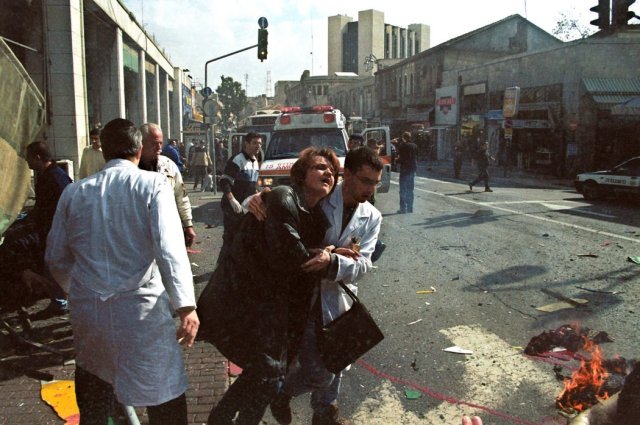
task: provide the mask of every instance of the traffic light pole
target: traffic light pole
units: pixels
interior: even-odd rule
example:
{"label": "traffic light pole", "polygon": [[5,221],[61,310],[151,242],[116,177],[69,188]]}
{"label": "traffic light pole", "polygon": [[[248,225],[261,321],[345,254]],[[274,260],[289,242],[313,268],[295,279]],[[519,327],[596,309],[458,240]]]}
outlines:
{"label": "traffic light pole", "polygon": [[[212,143],[212,139],[215,140],[214,134],[210,136],[210,123],[204,124],[207,126],[206,131],[207,144],[210,148],[211,155],[212,159],[213,184],[214,194],[217,194],[216,162],[217,160],[216,150],[216,146]],[[235,51],[219,57],[214,58],[210,60],[205,63],[204,74],[205,80],[204,87],[207,88],[208,86],[208,74],[207,69],[209,64],[216,61],[257,47],[259,45],[257,44]],[[206,111],[205,116],[206,118]]]}

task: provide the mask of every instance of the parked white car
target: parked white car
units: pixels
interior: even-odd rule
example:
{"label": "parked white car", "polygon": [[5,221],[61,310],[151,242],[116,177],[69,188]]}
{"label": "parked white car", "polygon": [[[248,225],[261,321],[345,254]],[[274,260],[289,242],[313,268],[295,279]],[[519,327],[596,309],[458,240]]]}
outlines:
{"label": "parked white car", "polygon": [[585,200],[595,200],[607,197],[620,196],[629,196],[640,199],[640,157],[634,157],[616,166],[610,170],[582,173],[577,175],[575,181],[575,187],[578,192],[583,194]]}

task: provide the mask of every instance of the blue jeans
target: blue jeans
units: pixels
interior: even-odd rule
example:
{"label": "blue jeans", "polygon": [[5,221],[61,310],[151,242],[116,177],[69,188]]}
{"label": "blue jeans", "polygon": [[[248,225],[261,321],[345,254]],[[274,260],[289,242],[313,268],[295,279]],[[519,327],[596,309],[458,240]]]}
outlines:
{"label": "blue jeans", "polygon": [[400,205],[400,212],[413,212],[414,192],[414,188],[415,172],[403,173],[401,171],[399,179]]}
{"label": "blue jeans", "polygon": [[330,372],[325,368],[320,356],[316,342],[315,325],[314,321],[309,321],[306,326],[302,340],[298,357],[299,366],[292,367],[286,377],[283,389],[283,393],[288,396],[294,397],[306,393],[311,392],[311,406],[314,411],[321,410],[329,405],[335,405],[337,401],[340,386],[341,374],[334,374]]}

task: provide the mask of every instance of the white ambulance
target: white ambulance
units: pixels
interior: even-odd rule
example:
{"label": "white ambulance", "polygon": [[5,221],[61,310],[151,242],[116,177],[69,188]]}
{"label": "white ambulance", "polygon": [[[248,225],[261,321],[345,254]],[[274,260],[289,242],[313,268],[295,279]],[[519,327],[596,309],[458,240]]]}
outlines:
{"label": "white ambulance", "polygon": [[[310,107],[285,107],[276,121],[272,135],[261,166],[258,184],[263,187],[272,187],[291,184],[290,171],[293,164],[297,159],[301,151],[310,146],[331,148],[338,156],[341,166],[340,175],[343,174],[344,161],[348,148],[347,143],[349,138],[346,128],[346,119],[340,110],[328,105],[319,105]],[[388,127],[378,127],[365,130],[361,133],[366,140],[375,138],[383,147],[380,154],[384,164],[382,182],[378,190],[379,194],[388,192],[390,184],[391,160],[391,141]]]}

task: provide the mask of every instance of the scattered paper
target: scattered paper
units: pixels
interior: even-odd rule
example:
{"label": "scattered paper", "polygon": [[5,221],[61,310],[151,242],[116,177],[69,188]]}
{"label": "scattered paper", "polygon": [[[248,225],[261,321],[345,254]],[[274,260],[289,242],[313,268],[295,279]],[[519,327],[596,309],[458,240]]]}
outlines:
{"label": "scattered paper", "polygon": [[568,350],[564,347],[559,346],[555,347],[550,351],[555,352],[561,352],[566,351]]}
{"label": "scattered paper", "polygon": [[190,264],[194,267],[200,267],[197,263],[193,262]]}
{"label": "scattered paper", "polygon": [[406,324],[408,325],[412,325],[420,322],[424,319],[419,319],[412,322]]}
{"label": "scattered paper", "polygon": [[598,255],[596,254],[590,253],[587,253],[583,254],[577,254],[578,257],[587,257],[598,258]]}
{"label": "scattered paper", "polygon": [[[562,302],[558,302],[546,305],[540,307],[536,307],[536,310],[549,313],[565,309],[575,308],[576,305],[564,301],[560,301]],[[578,304],[585,304],[589,302],[588,300],[579,298],[571,298],[572,302]]]}
{"label": "scattered paper", "polygon": [[45,402],[51,406],[59,417],[64,420],[67,425],[78,425],[80,417],[75,394],[75,385],[74,381],[68,380],[61,380],[41,384],[41,397]]}
{"label": "scattered paper", "polygon": [[626,259],[629,259],[627,260],[636,264],[640,264],[640,256],[630,256]]}
{"label": "scattered paper", "polygon": [[422,397],[422,393],[418,391],[406,389],[405,391],[405,395],[407,399],[411,400],[415,400],[418,399]]}
{"label": "scattered paper", "polygon": [[443,349],[443,351],[452,353],[461,354],[473,354],[473,351],[471,350],[465,349],[458,346],[453,346],[451,347],[450,347]]}

